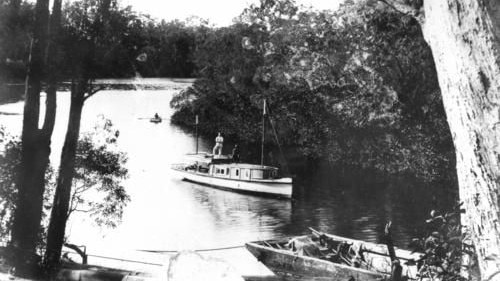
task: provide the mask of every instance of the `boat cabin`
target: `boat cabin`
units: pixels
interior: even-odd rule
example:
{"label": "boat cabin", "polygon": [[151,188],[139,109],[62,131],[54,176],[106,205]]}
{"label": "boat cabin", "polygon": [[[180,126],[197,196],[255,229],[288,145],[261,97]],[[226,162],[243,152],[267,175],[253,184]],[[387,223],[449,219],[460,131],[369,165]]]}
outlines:
{"label": "boat cabin", "polygon": [[232,164],[214,164],[210,165],[209,175],[216,177],[224,178],[250,181],[251,180],[261,180],[274,179],[278,177],[278,169],[274,167],[257,165],[250,164],[230,163]]}
{"label": "boat cabin", "polygon": [[190,160],[190,165],[186,166],[186,170],[198,173],[205,174],[209,176],[221,178],[250,181],[253,180],[269,180],[278,178],[278,168],[269,166],[265,166],[252,164],[236,163],[233,162],[231,157],[227,155],[213,156],[210,154],[192,154],[187,156]]}

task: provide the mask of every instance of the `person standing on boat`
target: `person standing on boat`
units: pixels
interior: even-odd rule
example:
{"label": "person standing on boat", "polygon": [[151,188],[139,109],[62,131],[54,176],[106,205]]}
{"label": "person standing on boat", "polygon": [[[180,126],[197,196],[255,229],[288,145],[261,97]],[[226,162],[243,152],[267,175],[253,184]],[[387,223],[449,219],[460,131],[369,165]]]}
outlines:
{"label": "person standing on boat", "polygon": [[233,149],[232,152],[232,156],[233,162],[234,162],[238,163],[240,159],[240,151],[238,145],[236,144]]}
{"label": "person standing on boat", "polygon": [[218,132],[218,134],[216,138],[215,139],[216,144],[213,149],[213,155],[217,155],[216,154],[220,156],[222,152],[223,142],[224,141],[223,137],[222,137],[220,132]]}

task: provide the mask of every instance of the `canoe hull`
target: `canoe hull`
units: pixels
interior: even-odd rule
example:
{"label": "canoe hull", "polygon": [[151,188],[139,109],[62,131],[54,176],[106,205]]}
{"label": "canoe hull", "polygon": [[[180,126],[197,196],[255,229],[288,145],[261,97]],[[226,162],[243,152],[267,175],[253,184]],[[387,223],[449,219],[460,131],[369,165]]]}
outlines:
{"label": "canoe hull", "polygon": [[379,273],[334,263],[316,258],[292,254],[288,251],[270,248],[254,243],[247,243],[246,247],[254,256],[274,273],[279,276],[288,278],[299,279],[306,279],[313,278],[316,280],[354,280],[358,281],[371,280],[389,280],[389,275]]}
{"label": "canoe hull", "polygon": [[[319,232],[313,230],[313,236],[318,237],[318,234],[331,240],[338,244],[340,243],[349,245],[349,248],[357,252],[361,253],[364,263],[359,267],[348,266],[344,263],[331,262],[330,260],[322,259],[313,254],[306,254],[298,255],[289,248],[290,241],[307,241],[312,236],[298,236],[291,239],[280,241],[272,240],[251,242],[246,244],[247,249],[262,263],[277,275],[296,278],[311,278],[323,280],[350,280],[352,276],[355,280],[377,280],[390,279],[392,268],[392,263],[385,245],[372,243]],[[395,248],[396,255],[401,262],[402,270],[404,277],[410,280],[418,280],[418,270],[416,261],[420,260],[423,254]],[[338,247],[333,247],[338,250]]]}
{"label": "canoe hull", "polygon": [[215,177],[209,175],[177,169],[172,169],[177,173],[179,178],[188,181],[217,188],[222,189],[245,193],[248,193],[286,198],[292,198],[292,185],[291,181],[277,179],[279,180],[257,181],[249,181]]}

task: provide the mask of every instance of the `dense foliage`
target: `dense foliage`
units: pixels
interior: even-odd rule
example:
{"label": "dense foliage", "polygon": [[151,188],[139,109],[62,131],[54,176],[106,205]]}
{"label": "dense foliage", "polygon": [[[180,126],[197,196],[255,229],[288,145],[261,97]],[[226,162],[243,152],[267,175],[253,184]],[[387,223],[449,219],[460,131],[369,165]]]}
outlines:
{"label": "dense foliage", "polygon": [[[195,18],[184,21],[158,22],[145,15],[133,11],[130,6],[124,7],[115,2],[111,8],[105,30],[98,43],[99,47],[94,53],[95,57],[94,77],[105,78],[117,78],[141,76],[146,77],[190,77],[196,72],[192,59],[195,38],[200,28],[207,28],[208,22]],[[22,82],[25,77],[33,26],[34,5],[30,2],[17,0],[0,0],[0,82]],[[69,70],[77,63],[81,61],[84,50],[88,51],[88,46],[85,42],[86,36],[90,36],[96,27],[91,24],[99,13],[96,8],[95,1],[84,0],[66,2],[63,8],[62,29],[57,40],[60,45],[58,56],[62,79],[70,79],[72,74]]]}
{"label": "dense foliage", "polygon": [[121,182],[128,177],[128,171],[125,167],[127,161],[127,157],[125,153],[117,150],[116,143],[119,135],[119,131],[114,129],[110,120],[102,119],[95,127],[93,131],[84,133],[80,137],[77,149],[75,166],[76,166],[69,212],[85,212],[90,214],[94,219],[97,225],[103,226],[116,227],[120,221],[125,207],[130,200],[130,198]]}
{"label": "dense foliage", "polygon": [[[376,0],[347,1],[336,11],[314,11],[297,6],[293,0],[280,1],[262,0],[260,4],[248,6],[232,26],[216,28],[197,18],[184,21],[158,22],[127,7],[116,4],[111,7],[109,20],[92,60],[93,77],[131,77],[135,76],[176,77],[197,76],[197,80],[192,87],[173,98],[171,104],[176,110],[172,122],[192,128],[195,115],[199,115],[201,133],[213,137],[218,130],[233,141],[252,144],[260,140],[260,124],[263,99],[267,100],[270,116],[280,142],[309,158],[327,160],[334,163],[375,169],[393,174],[409,173],[426,180],[438,180],[453,177],[454,156],[450,133],[447,127],[431,51],[425,43],[418,23],[411,17],[397,12]],[[62,76],[72,74],[71,70],[85,54],[85,32],[81,33],[82,26],[91,28],[92,18],[96,13],[90,0],[67,2],[63,10],[63,30],[60,35]],[[1,17],[0,24],[2,34],[26,34],[6,45],[1,44],[0,62],[26,61],[31,20],[11,20]],[[24,76],[23,67],[16,73],[12,64],[0,66],[4,77]],[[23,2],[16,16],[28,19],[33,7]],[[7,7],[16,0],[3,0],[2,5]],[[272,130],[267,130],[267,140],[273,141]],[[6,9],[1,13],[10,14]]]}
{"label": "dense foliage", "polygon": [[175,97],[171,104],[177,111],[173,118],[174,123],[191,126],[196,114],[200,116],[202,132],[211,135],[218,130],[238,141],[257,142],[260,137],[260,116],[262,109],[262,100],[266,99],[280,139],[285,145],[297,147],[302,154],[309,157],[326,159],[332,162],[373,168],[395,174],[410,173],[427,180],[444,179],[451,173],[453,166],[453,148],[443,109],[432,55],[422,36],[418,23],[409,16],[402,15],[375,1],[346,1],[338,11],[312,11],[297,7],[293,1],[278,1],[266,0],[245,10],[235,25],[212,30],[204,35],[203,41],[196,43],[195,61],[200,77],[191,88]]}
{"label": "dense foliage", "polygon": [[[18,138],[11,135],[2,127],[0,127],[0,242],[6,242],[9,237],[13,219],[12,215],[15,207],[18,191],[15,185],[16,182],[20,173],[21,149],[21,142]],[[51,207],[49,202],[51,201],[54,189],[54,182],[55,180],[53,167],[49,167],[46,172],[45,178],[46,188],[44,195],[44,213],[42,218],[47,224],[47,214]],[[39,230],[39,247],[43,246],[45,238],[44,226]]]}
{"label": "dense foliage", "polygon": [[430,217],[426,222],[427,229],[425,237],[412,239],[410,246],[413,250],[424,254],[422,258],[418,263],[420,279],[436,279],[446,281],[451,280],[455,281],[467,279],[462,276],[462,270],[464,266],[463,256],[469,255],[472,261],[467,270],[475,275],[476,273],[470,270],[477,270],[476,257],[472,246],[468,245],[464,242],[466,235],[462,233],[462,227],[460,221],[460,214],[465,211],[460,209],[460,204],[455,209],[442,214],[435,210],[431,210]]}
{"label": "dense foliage", "polygon": [[24,79],[25,75],[25,63],[29,53],[30,37],[29,30],[33,28],[34,7],[33,3],[29,2],[13,0],[0,0],[0,82],[15,79]]}
{"label": "dense foliage", "polygon": [[[128,177],[128,171],[125,167],[127,159],[126,155],[117,149],[115,144],[119,135],[118,131],[114,130],[109,120],[102,120],[96,126],[94,130],[83,134],[78,142],[78,152],[76,158],[76,176],[73,182],[74,187],[72,193],[71,208],[67,216],[74,212],[85,212],[90,214],[98,225],[114,227],[120,222],[124,209],[130,198],[125,189],[121,184],[124,179]],[[2,128],[0,128],[0,241],[4,242],[9,239],[13,211],[15,207],[17,192],[15,185],[19,172],[21,144],[18,138],[10,135]],[[44,194],[44,218],[43,229],[47,225],[55,188],[55,182],[54,169],[50,168],[47,172],[46,179],[46,190]],[[45,230],[40,229],[40,245],[44,244]]]}

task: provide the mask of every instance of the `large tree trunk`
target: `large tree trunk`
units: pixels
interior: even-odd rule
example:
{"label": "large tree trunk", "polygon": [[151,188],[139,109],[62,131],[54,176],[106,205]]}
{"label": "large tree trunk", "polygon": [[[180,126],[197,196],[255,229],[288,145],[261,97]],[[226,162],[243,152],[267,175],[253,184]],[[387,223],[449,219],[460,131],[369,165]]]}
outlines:
{"label": "large tree trunk", "polygon": [[45,264],[50,271],[56,268],[59,263],[62,247],[64,242],[65,230],[69,212],[69,206],[71,198],[71,194],[72,182],[74,177],[75,159],[80,129],[81,117],[84,101],[85,90],[88,88],[86,80],[81,80],[73,84],[71,95],[71,102],[69,120],[63,148],[57,181],[56,191],[54,199],[51,213],[47,239],[47,245],[45,257]]}
{"label": "large tree trunk", "polygon": [[57,39],[59,36],[61,17],[61,12],[62,0],[54,0],[53,3],[52,14],[50,18],[49,29],[49,38],[47,50],[47,59],[48,57],[47,66],[48,74],[46,96],[46,110],[43,131],[51,135],[55,124],[56,104],[56,97],[58,76],[58,72],[57,70],[58,66],[57,53],[58,55]]}
{"label": "large tree trunk", "polygon": [[445,109],[456,150],[460,200],[464,202],[466,211],[463,223],[468,229],[477,253],[482,279],[486,280],[495,275],[495,280],[500,280],[500,210],[499,206],[500,164],[500,22],[500,2],[495,0],[474,1],[463,0],[433,1],[429,0],[424,2],[425,19],[423,23],[423,33],[432,50],[436,66]]}
{"label": "large tree trunk", "polygon": [[83,56],[83,60],[75,68],[75,73],[81,75],[77,81],[72,83],[70,115],[64,146],[62,151],[56,190],[54,201],[52,208],[48,232],[46,253],[44,262],[49,270],[53,270],[59,264],[62,247],[64,242],[65,230],[69,214],[69,209],[71,198],[71,194],[72,182],[74,177],[75,159],[80,129],[81,115],[85,100],[95,94],[98,90],[91,90],[92,62],[95,57],[95,50],[97,45],[97,41],[105,28],[105,24],[109,17],[109,11],[111,0],[103,0],[99,3],[98,12],[99,15],[93,24],[94,29],[94,33],[88,42],[88,48]]}
{"label": "large tree trunk", "polygon": [[47,108],[45,121],[43,129],[38,129],[41,83],[44,76],[45,54],[49,14],[48,9],[49,0],[38,0],[36,4],[35,27],[33,35],[28,72],[26,80],[26,87],[22,136],[21,173],[17,184],[18,188],[18,195],[11,236],[11,245],[14,255],[14,261],[19,276],[33,276],[37,267],[36,246],[39,240],[39,234],[43,203],[43,195],[45,187],[45,173],[48,165],[50,152],[50,139],[55,119],[55,101],[50,101]]}
{"label": "large tree trunk", "polygon": [[[500,210],[499,206],[500,162],[500,2],[496,0],[425,0],[422,7],[421,1],[385,0],[403,11],[413,13],[421,23],[424,37],[432,49],[448,121],[456,150],[460,200],[464,202],[466,211],[462,222],[474,245],[477,254],[482,280],[500,280]],[[407,5],[412,2],[416,5]]]}

